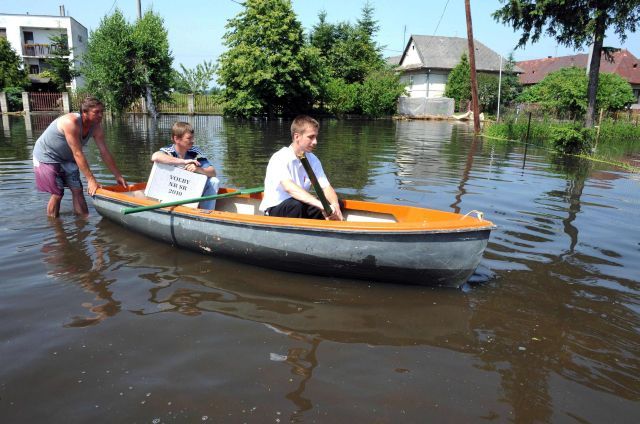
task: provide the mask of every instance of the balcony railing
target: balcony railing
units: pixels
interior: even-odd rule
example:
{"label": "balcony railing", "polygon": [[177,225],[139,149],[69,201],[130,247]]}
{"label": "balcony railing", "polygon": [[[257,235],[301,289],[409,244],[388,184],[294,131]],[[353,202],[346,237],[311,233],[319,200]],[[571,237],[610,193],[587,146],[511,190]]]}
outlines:
{"label": "balcony railing", "polygon": [[35,44],[32,43],[28,44],[23,44],[23,56],[48,56],[54,54],[59,49],[56,45],[46,44]]}

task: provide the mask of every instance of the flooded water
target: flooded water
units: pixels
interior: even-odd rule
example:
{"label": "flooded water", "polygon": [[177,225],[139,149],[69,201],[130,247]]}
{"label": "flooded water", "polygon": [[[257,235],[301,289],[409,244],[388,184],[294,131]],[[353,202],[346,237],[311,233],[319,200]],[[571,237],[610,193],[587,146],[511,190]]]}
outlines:
{"label": "flooded water", "polygon": [[[60,218],[52,221],[45,216],[46,195],[35,191],[31,162],[32,144],[53,117],[32,115],[27,122],[24,117],[4,117],[0,142],[0,244],[0,421],[8,423],[47,422],[83,423],[240,422],[582,422],[638,422],[640,407],[640,177],[606,165],[550,155],[545,149],[474,141],[467,126],[447,122],[322,121],[318,153],[335,188],[344,197],[414,205],[464,213],[478,209],[497,225],[480,266],[465,290],[435,289],[318,277],[273,271],[184,251],[128,231],[100,217],[91,206],[88,220],[75,218],[68,195],[64,198]],[[179,117],[195,124],[197,142],[212,159],[225,186],[246,187],[260,186],[269,156],[288,140],[288,122],[235,122],[216,117]],[[105,123],[108,143],[128,181],[145,181],[151,168],[150,154],[167,143],[175,116],[163,116],[158,123],[130,116]],[[92,142],[86,152],[100,182],[113,182]]]}

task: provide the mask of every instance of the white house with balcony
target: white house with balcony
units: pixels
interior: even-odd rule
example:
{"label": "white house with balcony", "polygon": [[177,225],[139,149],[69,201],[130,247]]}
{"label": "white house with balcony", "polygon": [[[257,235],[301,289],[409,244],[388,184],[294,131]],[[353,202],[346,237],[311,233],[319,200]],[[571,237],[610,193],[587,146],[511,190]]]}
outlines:
{"label": "white house with balcony", "polygon": [[[32,82],[46,82],[38,76],[48,68],[47,59],[52,57],[52,43],[50,38],[61,34],[66,36],[70,53],[68,57],[73,64],[74,69],[79,69],[81,57],[87,49],[88,29],[70,16],[64,16],[64,10],[61,6],[61,16],[49,15],[34,15],[0,14],[0,36],[6,37],[13,48],[22,58],[26,69]],[[71,88],[74,90],[83,86],[85,82],[81,76],[74,78],[71,82]]]}

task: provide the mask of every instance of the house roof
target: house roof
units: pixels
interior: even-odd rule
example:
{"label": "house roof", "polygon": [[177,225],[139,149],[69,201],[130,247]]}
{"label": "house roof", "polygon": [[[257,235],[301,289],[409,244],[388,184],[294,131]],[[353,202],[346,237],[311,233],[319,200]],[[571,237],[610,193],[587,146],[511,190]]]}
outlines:
{"label": "house roof", "polygon": [[[517,65],[525,71],[519,75],[520,81],[523,85],[535,84],[541,81],[546,75],[557,70],[573,66],[586,69],[588,58],[588,54],[579,54],[570,56],[554,57],[517,62]],[[603,54],[600,63],[600,73],[616,73],[626,80],[631,84],[640,84],[640,62],[632,53],[625,49],[613,53],[613,62],[610,62]]]}
{"label": "house roof", "polygon": [[[427,68],[436,69],[445,69],[449,70],[453,68],[458,64],[463,53],[468,53],[468,47],[467,38],[438,36],[412,35],[409,40],[400,60],[400,70],[423,69]],[[477,71],[490,72],[499,72],[500,68],[500,55],[474,38],[475,52],[475,62]],[[402,65],[407,53],[413,39],[419,56],[421,60],[422,64]],[[514,70],[517,72],[523,72],[517,66]]]}

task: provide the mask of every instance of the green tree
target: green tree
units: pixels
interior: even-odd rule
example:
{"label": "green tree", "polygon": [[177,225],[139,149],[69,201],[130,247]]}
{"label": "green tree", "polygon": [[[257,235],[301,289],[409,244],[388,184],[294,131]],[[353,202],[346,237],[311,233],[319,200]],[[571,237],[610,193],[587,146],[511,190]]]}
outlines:
{"label": "green tree", "polygon": [[50,58],[45,59],[48,66],[47,70],[51,76],[53,84],[55,85],[58,91],[66,91],[67,84],[71,82],[72,78],[78,77],[81,73],[74,69],[73,64],[69,58],[71,53],[68,43],[67,34],[58,34],[50,37],[49,39],[51,43]]}
{"label": "green tree", "polygon": [[388,70],[380,70],[371,72],[365,79],[359,91],[359,104],[363,114],[370,117],[379,117],[395,113],[397,106],[397,100],[405,91],[404,84],[401,84],[399,75],[395,72],[387,69]]}
{"label": "green tree", "polygon": [[100,97],[111,110],[121,112],[142,96],[146,96],[149,106],[169,99],[173,81],[171,64],[173,59],[170,53],[167,34],[160,16],[148,10],[139,21],[132,25],[126,21],[120,10],[116,9],[113,14],[102,19],[97,29],[90,34],[87,50],[84,56],[84,66],[82,70],[86,78],[88,91]]}
{"label": "green tree", "polygon": [[131,26],[125,19],[120,10],[116,9],[112,15],[103,17],[97,29],[90,34],[86,53],[83,57],[84,63],[82,71],[86,78],[87,90],[101,99],[109,109],[119,112],[130,106],[140,95],[139,77],[135,74],[135,50]]}
{"label": "green tree", "polygon": [[179,75],[182,81],[182,85],[187,87],[188,93],[199,94],[205,93],[208,89],[215,76],[217,67],[213,62],[204,61],[203,63],[196,65],[196,67],[191,69],[186,68],[183,64],[180,64],[182,71]]}
{"label": "green tree", "polygon": [[493,74],[478,73],[477,79],[478,89],[478,99],[480,110],[484,112],[488,112],[492,113],[497,110],[498,95],[499,77]]}
{"label": "green tree", "polygon": [[503,106],[511,103],[519,96],[522,91],[522,87],[517,74],[514,70],[515,68],[515,61],[512,53],[510,53],[503,67],[502,76],[500,101]]}
{"label": "green tree", "polygon": [[218,82],[224,87],[223,100],[225,113],[234,116],[249,117],[265,113],[269,115],[295,113],[310,109],[318,92],[317,82],[320,78],[321,66],[318,50],[305,44],[301,25],[293,12],[290,0],[245,0],[243,11],[229,21],[226,26],[227,30],[223,39],[227,50],[219,57]]}
{"label": "green tree", "polygon": [[595,118],[600,62],[603,51],[603,42],[606,30],[611,26],[622,42],[626,39],[626,32],[635,32],[640,18],[640,0],[547,0],[543,1],[529,0],[500,0],[505,5],[493,13],[494,19],[511,26],[516,30],[522,30],[522,34],[517,46],[522,48],[530,40],[535,43],[543,33],[555,38],[557,42],[563,45],[579,49],[586,45],[592,45],[592,51],[587,90],[588,101],[585,126],[592,127]]}
{"label": "green tree", "polygon": [[583,69],[575,67],[565,68],[549,74],[537,84],[524,90],[519,99],[521,102],[537,103],[549,112],[557,113],[566,111],[575,116],[583,114],[586,110],[586,82],[587,78]]}
{"label": "green tree", "polygon": [[337,24],[326,23],[326,12],[322,11],[319,15],[319,23],[314,26],[309,37],[311,44],[322,52],[323,63],[328,67],[328,73],[331,77],[341,78],[349,83],[363,82],[369,72],[383,69],[385,63],[381,53],[381,48],[372,40],[379,27],[373,16],[374,8],[367,2],[362,10],[362,15],[355,26],[347,22],[341,22]]}
{"label": "green tree", "polygon": [[5,37],[0,37],[0,80],[1,88],[3,89],[7,87],[25,87],[28,83],[27,75],[22,66],[22,61],[20,57],[12,47]]}
{"label": "green tree", "polygon": [[597,103],[600,108],[610,111],[621,110],[627,107],[635,102],[635,97],[631,85],[623,78],[620,75],[611,73],[601,73],[600,75],[597,94]]}
{"label": "green tree", "polygon": [[[520,101],[540,104],[545,110],[555,113],[566,111],[579,116],[584,114],[587,109],[587,88],[588,79],[583,69],[575,67],[561,69],[549,74],[537,84],[525,90],[520,97]],[[600,78],[597,94],[598,103],[604,110],[620,110],[634,102],[634,98],[630,84],[618,75],[603,73]]]}
{"label": "green tree", "polygon": [[155,105],[170,99],[170,89],[172,85],[172,65],[173,59],[169,47],[168,34],[162,18],[151,10],[147,10],[142,17],[133,26],[133,45],[135,53],[134,65],[137,84],[140,92],[145,94],[149,111],[153,117],[157,116]]}
{"label": "green tree", "polygon": [[471,96],[470,65],[468,59],[467,54],[463,53],[459,62],[451,71],[448,76],[447,82],[444,93],[445,97],[453,98],[458,108],[461,103],[470,100]]}

